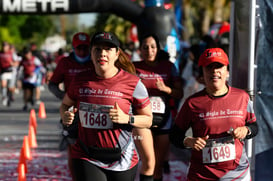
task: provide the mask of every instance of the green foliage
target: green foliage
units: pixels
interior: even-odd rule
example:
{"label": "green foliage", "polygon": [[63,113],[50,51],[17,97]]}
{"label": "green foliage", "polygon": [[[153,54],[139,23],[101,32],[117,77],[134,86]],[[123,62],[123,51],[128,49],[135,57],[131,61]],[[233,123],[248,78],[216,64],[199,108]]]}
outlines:
{"label": "green foliage", "polygon": [[128,21],[123,19],[122,17],[119,17],[113,14],[103,13],[99,14],[98,13],[97,19],[94,26],[91,28],[90,29],[91,34],[95,33],[97,31],[107,31],[114,32],[119,38],[121,42],[122,43],[126,43],[127,39],[129,30],[131,26],[131,22]]}
{"label": "green foliage", "polygon": [[104,29],[106,25],[106,23],[108,19],[111,15],[112,14],[106,13],[102,13],[98,14],[98,15],[93,27],[90,28],[90,31],[91,35],[98,31],[104,31]]}
{"label": "green foliage", "polygon": [[1,20],[0,29],[0,41],[7,41],[10,43],[14,44],[15,46],[20,48],[26,44],[27,44],[32,41],[38,43],[36,44],[40,44],[51,32],[52,34],[52,30],[54,27],[51,19],[49,16],[29,15],[0,15],[0,22]]}
{"label": "green foliage", "polygon": [[25,19],[25,24],[19,28],[21,33],[21,37],[24,39],[31,40],[40,43],[41,41],[42,40],[50,34],[51,27],[53,27],[53,24],[49,16],[40,16],[36,15],[36,16],[31,15],[33,16],[28,16],[26,20]]}
{"label": "green foliage", "polygon": [[4,41],[8,41],[8,42],[12,41],[12,37],[10,36],[9,31],[8,29],[4,27],[0,27],[0,38],[1,42]]}

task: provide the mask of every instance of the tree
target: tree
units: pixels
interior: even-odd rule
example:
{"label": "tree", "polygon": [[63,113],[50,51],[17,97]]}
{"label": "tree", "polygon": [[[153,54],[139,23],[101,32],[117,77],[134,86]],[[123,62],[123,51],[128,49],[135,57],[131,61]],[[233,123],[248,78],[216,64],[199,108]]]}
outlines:
{"label": "tree", "polygon": [[123,44],[127,42],[127,39],[130,28],[132,24],[130,21],[125,20],[121,17],[119,17],[113,14],[105,13],[100,13],[102,14],[98,14],[97,19],[94,26],[91,28],[90,29],[91,34],[95,33],[97,31],[107,31],[114,32],[119,38],[119,39]]}
{"label": "tree", "polygon": [[37,42],[37,44],[40,44],[48,35],[52,34],[53,26],[53,24],[51,19],[49,16],[44,16],[35,15],[29,16],[28,16],[25,21],[25,24],[19,27],[20,30],[22,39],[27,40],[34,41],[32,42]]}
{"label": "tree", "polygon": [[195,37],[199,38],[208,33],[209,29],[212,24],[221,22],[226,21],[228,21],[230,16],[230,0],[208,0],[204,1],[196,0],[183,0],[183,7],[184,15],[183,22],[182,22],[185,28],[185,30],[183,34],[183,39],[188,40],[191,38],[189,37]]}
{"label": "tree", "polygon": [[50,16],[28,15],[1,15],[0,18],[1,23],[0,28],[0,41],[7,41],[10,43],[15,44],[18,49],[18,47],[20,48],[31,41],[35,42],[39,45],[47,36],[53,32],[54,28],[51,17]]}

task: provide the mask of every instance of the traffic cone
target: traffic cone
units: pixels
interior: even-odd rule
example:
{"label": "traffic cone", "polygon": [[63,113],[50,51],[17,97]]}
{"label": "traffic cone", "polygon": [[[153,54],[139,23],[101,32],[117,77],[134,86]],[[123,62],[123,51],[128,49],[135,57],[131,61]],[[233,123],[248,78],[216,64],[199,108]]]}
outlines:
{"label": "traffic cone", "polygon": [[[18,174],[21,173],[27,173],[27,166],[26,159],[24,155],[24,150],[22,146],[21,148],[20,155],[18,165],[18,170],[17,168]],[[20,165],[24,165],[24,167],[23,167]]]}
{"label": "traffic cone", "polygon": [[39,118],[45,119],[46,118],[46,114],[45,107],[43,102],[41,102],[39,108]]}
{"label": "traffic cone", "polygon": [[27,160],[32,160],[31,149],[30,151],[29,141],[27,140],[29,140],[28,136],[24,136],[23,144],[24,154],[24,155]]}
{"label": "traffic cone", "polygon": [[30,125],[29,128],[28,136],[29,140],[29,147],[32,148],[37,148],[38,147],[37,143],[36,136],[33,125]]}
{"label": "traffic cone", "polygon": [[31,109],[29,119],[29,126],[31,126],[31,124],[34,128],[35,134],[37,133],[37,121],[36,114],[34,109]]}
{"label": "traffic cone", "polygon": [[20,164],[18,168],[18,181],[26,181],[26,177],[25,166],[24,164]]}

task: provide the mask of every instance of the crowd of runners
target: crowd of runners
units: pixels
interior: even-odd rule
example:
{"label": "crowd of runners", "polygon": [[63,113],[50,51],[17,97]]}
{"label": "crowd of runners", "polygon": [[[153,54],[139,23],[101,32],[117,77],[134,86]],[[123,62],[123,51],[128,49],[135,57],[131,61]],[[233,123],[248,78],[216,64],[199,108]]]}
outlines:
{"label": "crowd of runners", "polygon": [[48,81],[52,73],[55,68],[59,58],[66,55],[61,47],[58,52],[54,53],[49,53],[45,51],[39,50],[36,44],[32,43],[29,45],[24,47],[20,50],[16,49],[15,45],[5,41],[1,43],[0,58],[0,69],[1,101],[2,105],[10,107],[16,101],[14,94],[18,94],[21,92],[23,93],[23,97],[24,105],[21,110],[27,111],[31,107],[35,105],[39,105],[41,101],[41,91],[45,88]]}
{"label": "crowd of runners", "polygon": [[[14,46],[6,42],[2,42],[0,57],[1,85],[2,104],[6,106],[12,106],[15,94],[22,90],[24,103],[22,110],[26,111],[32,106],[40,103],[41,89],[47,87],[54,96],[61,100],[59,121],[63,126],[68,146],[68,165],[74,181],[80,181],[93,179],[102,181],[113,180],[134,180],[136,176],[139,160],[142,161],[139,177],[140,181],[163,181],[163,170],[167,171],[170,143],[180,148],[193,150],[188,175],[188,180],[231,180],[235,179],[251,180],[249,163],[244,146],[244,140],[256,136],[258,132],[257,125],[252,103],[247,93],[242,90],[234,88],[228,85],[229,71],[229,60],[225,47],[221,47],[209,36],[204,37],[201,44],[184,47],[183,51],[184,55],[178,67],[170,61],[168,53],[162,49],[156,34],[148,34],[140,39],[140,45],[138,51],[134,50],[138,55],[140,61],[132,61],[132,53],[121,44],[117,36],[111,32],[97,32],[91,36],[83,32],[73,34],[72,41],[72,48],[67,55],[61,49],[54,54],[49,54],[44,51],[39,51],[34,43],[17,52]],[[188,129],[192,129],[192,135],[186,135]]]}

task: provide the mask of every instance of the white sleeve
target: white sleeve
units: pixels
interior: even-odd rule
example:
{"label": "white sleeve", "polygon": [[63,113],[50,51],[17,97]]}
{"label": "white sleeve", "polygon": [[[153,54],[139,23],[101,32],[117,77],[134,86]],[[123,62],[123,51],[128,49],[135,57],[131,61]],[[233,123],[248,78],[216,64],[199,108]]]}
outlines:
{"label": "white sleeve", "polygon": [[148,92],[145,86],[141,81],[140,79],[136,86],[135,90],[133,94],[133,97],[137,99],[143,99],[148,97],[148,95],[149,97]]}
{"label": "white sleeve", "polygon": [[39,58],[35,57],[34,62],[35,65],[37,66],[41,66],[42,64]]}

